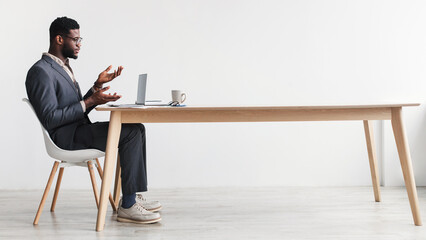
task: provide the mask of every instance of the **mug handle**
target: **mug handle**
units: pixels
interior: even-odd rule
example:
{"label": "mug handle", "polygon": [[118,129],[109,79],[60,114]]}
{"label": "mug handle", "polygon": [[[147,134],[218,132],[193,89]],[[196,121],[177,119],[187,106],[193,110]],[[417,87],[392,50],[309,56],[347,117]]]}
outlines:
{"label": "mug handle", "polygon": [[181,101],[182,104],[186,99],[186,93],[182,93],[181,96],[182,100]]}

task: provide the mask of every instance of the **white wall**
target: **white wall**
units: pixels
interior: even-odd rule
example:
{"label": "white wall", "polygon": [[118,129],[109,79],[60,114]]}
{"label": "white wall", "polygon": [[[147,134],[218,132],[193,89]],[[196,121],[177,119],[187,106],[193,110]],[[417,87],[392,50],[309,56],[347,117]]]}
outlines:
{"label": "white wall", "polygon": [[[102,70],[110,64],[125,66],[122,76],[112,84],[112,88],[124,96],[122,102],[135,101],[137,74],[146,72],[149,76],[148,98],[170,100],[170,89],[182,89],[188,93],[188,105],[302,105],[407,102],[425,103],[426,71],[426,36],[424,25],[426,21],[426,1],[373,0],[353,1],[336,0],[272,1],[225,0],[103,1],[1,1],[0,3],[0,19],[2,24],[0,69],[3,105],[0,121],[2,164],[0,171],[0,189],[39,189],[44,187],[52,162],[45,152],[39,125],[27,106],[20,99],[26,96],[24,83],[27,71],[48,47],[48,26],[58,16],[67,16],[75,19],[80,23],[83,46],[78,60],[71,63],[82,89],[88,89]],[[371,185],[362,122],[306,122],[302,123],[232,123],[210,124],[147,124],[149,187],[240,186],[268,186],[273,185],[304,186]],[[417,184],[426,186],[426,175],[423,170],[426,166],[426,109],[422,107],[408,108],[404,112]],[[383,156],[384,181],[386,185],[403,185],[402,175],[389,122],[384,124],[384,140],[377,143],[384,147]],[[89,188],[89,179],[86,169],[67,169],[62,183],[65,188]],[[95,112],[90,115],[93,121],[108,121],[108,114]]]}

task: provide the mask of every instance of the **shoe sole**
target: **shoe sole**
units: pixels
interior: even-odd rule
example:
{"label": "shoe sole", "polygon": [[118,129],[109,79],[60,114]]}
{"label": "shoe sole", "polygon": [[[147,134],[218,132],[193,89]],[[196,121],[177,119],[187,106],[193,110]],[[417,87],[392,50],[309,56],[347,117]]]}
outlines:
{"label": "shoe sole", "polygon": [[162,206],[159,206],[161,207],[150,209],[146,209],[149,211],[153,212],[157,212],[161,210],[162,208]]}
{"label": "shoe sole", "polygon": [[147,224],[155,223],[161,221],[161,217],[156,219],[148,220],[136,220],[125,218],[117,217],[117,221],[122,222],[130,223]]}

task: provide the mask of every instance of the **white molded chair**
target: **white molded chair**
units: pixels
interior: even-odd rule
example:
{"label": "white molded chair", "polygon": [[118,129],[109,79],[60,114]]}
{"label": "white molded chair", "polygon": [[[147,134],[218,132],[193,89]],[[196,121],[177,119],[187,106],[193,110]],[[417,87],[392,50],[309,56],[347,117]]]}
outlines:
{"label": "white molded chair", "polygon": [[[37,225],[43,209],[45,202],[58,167],[60,168],[50,212],[53,212],[55,208],[57,198],[61,182],[63,173],[65,167],[77,166],[88,167],[96,202],[97,207],[99,208],[99,195],[95,177],[93,168],[93,164],[96,167],[101,178],[103,177],[103,173],[98,160],[99,157],[104,157],[105,153],[96,149],[72,150],[65,150],[60,148],[53,142],[48,133],[41,123],[40,123],[42,130],[46,150],[49,156],[55,159],[55,161],[51,172],[45,189],[36,215],[33,224]],[[109,194],[109,199],[114,211],[117,211],[117,205],[113,199],[111,194]],[[35,114],[35,112],[30,102],[27,98],[23,98],[22,100],[27,103]]]}

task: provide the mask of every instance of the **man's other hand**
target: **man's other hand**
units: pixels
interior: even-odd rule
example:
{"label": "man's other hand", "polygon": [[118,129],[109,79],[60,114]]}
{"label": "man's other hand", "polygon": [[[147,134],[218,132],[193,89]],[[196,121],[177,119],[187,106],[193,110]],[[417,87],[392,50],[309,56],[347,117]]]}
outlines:
{"label": "man's other hand", "polygon": [[105,94],[104,92],[108,90],[110,87],[108,86],[104,88],[103,88],[98,91],[94,93],[88,98],[84,100],[85,105],[86,103],[86,108],[88,108],[95,105],[99,105],[107,103],[113,101],[115,101],[121,98],[121,95],[117,95],[117,93],[111,94]]}

